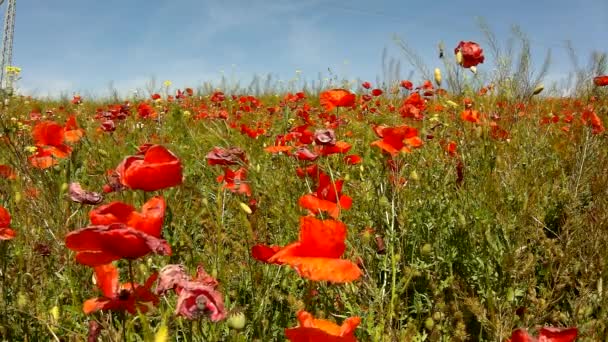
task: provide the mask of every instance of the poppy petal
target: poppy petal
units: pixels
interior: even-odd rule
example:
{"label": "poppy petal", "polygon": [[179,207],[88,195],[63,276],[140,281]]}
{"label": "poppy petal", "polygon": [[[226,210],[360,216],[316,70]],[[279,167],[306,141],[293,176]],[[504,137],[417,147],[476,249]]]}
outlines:
{"label": "poppy petal", "polygon": [[292,257],[286,257],[281,260],[286,264],[292,266],[301,277],[315,281],[327,281],[335,283],[341,283],[354,281],[362,275],[362,272],[357,265],[350,261],[342,259],[324,258]]}

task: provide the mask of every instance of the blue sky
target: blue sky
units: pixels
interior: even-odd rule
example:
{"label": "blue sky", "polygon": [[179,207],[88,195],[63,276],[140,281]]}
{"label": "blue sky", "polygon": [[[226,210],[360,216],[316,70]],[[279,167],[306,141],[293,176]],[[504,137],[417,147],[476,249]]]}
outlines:
{"label": "blue sky", "polygon": [[[312,80],[322,71],[326,77],[328,68],[341,77],[374,80],[382,74],[381,59],[383,47],[388,48],[388,55],[402,60],[402,75],[407,76],[411,69],[391,37],[396,33],[422,56],[430,69],[440,65],[437,55],[437,42],[444,41],[449,55],[460,40],[471,40],[483,43],[483,35],[474,18],[481,16],[491,26],[501,41],[506,42],[512,24],[520,25],[534,42],[533,51],[539,64],[547,48],[552,48],[554,61],[550,73],[554,79],[570,70],[567,54],[562,47],[565,39],[572,40],[584,63],[592,50],[608,51],[608,0],[582,0],[494,1],[490,0],[428,1],[382,0],[375,1],[277,0],[227,0],[223,1],[189,0],[108,0],[103,1],[63,0],[59,1],[30,0],[17,3],[17,9],[13,63],[23,69],[19,86],[22,92],[42,96],[76,92],[103,95],[108,93],[110,82],[123,93],[136,88],[144,89],[148,80],[155,76],[159,84],[168,79],[177,87],[197,86],[206,81],[217,81],[222,73],[248,84],[254,74],[263,75],[270,73],[286,81],[294,77],[296,70],[301,70],[301,77]],[[487,50],[486,61],[480,68],[492,69]]]}

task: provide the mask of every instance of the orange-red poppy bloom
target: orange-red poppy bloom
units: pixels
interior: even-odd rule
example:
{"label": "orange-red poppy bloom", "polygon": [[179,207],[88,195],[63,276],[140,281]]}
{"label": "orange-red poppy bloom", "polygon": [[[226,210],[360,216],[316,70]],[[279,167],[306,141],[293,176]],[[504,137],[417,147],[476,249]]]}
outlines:
{"label": "orange-red poppy bloom", "polygon": [[223,188],[227,189],[235,193],[244,194],[251,197],[252,192],[246,178],[247,176],[247,171],[244,167],[234,171],[228,168],[224,168],[224,175],[217,176],[217,181],[224,184]]}
{"label": "orange-red poppy bloom", "polygon": [[108,225],[94,225],[78,229],[67,234],[65,238],[66,247],[76,252],[76,260],[80,263],[89,266],[97,266],[109,263],[116,260],[123,259],[137,259],[151,253],[162,255],[171,255],[171,248],[165,240],[128,226],[122,223],[115,223]]}
{"label": "orange-red poppy bloom", "polygon": [[342,189],[344,180],[337,180],[333,183],[330,176],[320,171],[317,178],[318,182],[317,190],[314,193],[305,195],[299,198],[298,204],[302,207],[309,210],[311,213],[315,214],[319,212],[327,212],[331,217],[336,218],[339,216],[341,209],[349,210],[352,205],[352,198],[342,194]]}
{"label": "orange-red poppy bloom", "polygon": [[286,337],[292,342],[308,342],[312,341],[319,342],[357,342],[354,334],[355,330],[362,320],[358,317],[352,317],[345,319],[341,326],[331,321],[320,319],[316,319],[308,312],[302,310],[297,313],[297,318],[299,322],[299,326],[294,328],[289,328],[285,330]]}
{"label": "orange-red poppy bloom", "polygon": [[142,103],[138,105],[137,109],[139,117],[142,118],[147,118],[154,119],[158,117],[158,114],[150,104],[143,102]]}
{"label": "orange-red poppy bloom", "polygon": [[604,75],[602,76],[598,76],[593,79],[594,84],[599,87],[608,86],[608,75]]}
{"label": "orange-red poppy bloom", "polygon": [[344,157],[344,160],[346,164],[351,165],[356,165],[361,163],[363,159],[362,158],[362,157],[356,154],[351,154],[353,155],[348,155]]}
{"label": "orange-red poppy bloom", "polygon": [[0,240],[9,240],[13,239],[16,235],[15,231],[14,230],[10,228],[10,225],[11,217],[8,211],[4,207],[0,206]]}
{"label": "orange-red poppy bloom", "polygon": [[339,283],[354,281],[360,277],[362,273],[358,266],[349,260],[339,259],[345,251],[346,227],[343,222],[332,220],[319,220],[311,216],[300,217],[300,228],[299,241],[290,244],[282,248],[275,246],[256,245],[252,249],[252,256],[258,260],[273,264],[285,264],[293,267],[301,277],[316,281],[327,281]]}
{"label": "orange-red poppy bloom", "polygon": [[182,167],[180,159],[167,149],[160,145],[153,145],[147,149],[144,155],[128,156],[117,166],[116,171],[119,177],[120,183],[131,189],[137,189],[147,191],[153,191],[175,186],[179,185],[183,182]]}
{"label": "orange-red poppy bloom", "polygon": [[348,152],[352,147],[352,145],[344,141],[338,141],[333,145],[317,145],[314,151],[323,156],[326,156],[339,153],[341,154],[348,153]]}
{"label": "orange-red poppy bloom", "polygon": [[76,121],[75,115],[68,116],[65,126],[65,130],[64,134],[65,138],[65,141],[74,143],[79,141],[85,134],[85,130],[79,127]]}
{"label": "orange-red poppy bloom", "polygon": [[593,106],[589,106],[584,109],[582,115],[582,119],[583,123],[592,127],[592,134],[602,134],[605,130],[603,123],[600,118],[595,112]]}
{"label": "orange-red poppy bloom", "polygon": [[142,207],[141,212],[137,212],[133,206],[118,201],[103,205],[94,209],[89,212],[89,216],[90,220],[93,225],[109,225],[115,223],[122,223],[137,230],[157,238],[161,237],[162,226],[166,209],[166,204],[163,197],[155,196],[146,202]]}
{"label": "orange-red poppy bloom", "polygon": [[423,146],[423,141],[418,135],[418,129],[405,125],[393,127],[379,126],[374,127],[375,134],[382,139],[370,143],[372,144],[370,145],[379,147],[382,151],[390,154],[394,156],[401,152],[411,152],[410,146],[416,148]]}
{"label": "orange-red poppy bloom", "polygon": [[332,90],[327,90],[320,93],[320,104],[324,107],[326,111],[330,111],[337,107],[350,107],[354,105],[356,99],[356,95],[345,89],[330,89]]}
{"label": "orange-red poppy bloom", "polygon": [[513,332],[511,338],[506,342],[572,342],[576,340],[578,334],[578,330],[576,327],[568,328],[562,328],[544,327],[540,329],[538,339],[535,338],[529,335],[525,329],[518,329]]}
{"label": "orange-red poppy bloom", "polygon": [[469,68],[477,65],[484,62],[483,49],[477,43],[469,41],[461,41],[454,51],[455,54],[461,53],[462,57],[460,62],[461,66],[465,68]]}
{"label": "orange-red poppy bloom", "polygon": [[414,92],[407,97],[404,101],[402,105],[399,110],[402,117],[407,118],[412,118],[415,120],[422,120],[424,116],[424,110],[426,109],[426,105],[425,101],[418,92]]}
{"label": "orange-red poppy bloom", "polygon": [[31,165],[35,167],[44,169],[57,164],[56,158],[67,158],[72,150],[70,147],[64,144],[65,136],[65,128],[57,123],[50,121],[43,121],[33,127],[32,134],[37,150],[36,154],[31,156],[28,158]]}
{"label": "orange-red poppy bloom", "polygon": [[150,276],[143,285],[129,283],[119,284],[118,273],[118,269],[111,264],[106,264],[94,267],[96,283],[103,296],[86,300],[83,304],[83,310],[85,314],[89,314],[101,310],[121,312],[125,311],[135,315],[138,311],[144,313],[148,311],[149,307],[149,303],[153,305],[158,305],[159,299],[155,294],[151,292],[151,288],[158,277],[157,272]]}
{"label": "orange-red poppy bloom", "polygon": [[465,109],[465,110],[461,112],[461,120],[466,121],[478,124],[481,123],[481,119],[480,114],[477,110],[469,109]]}

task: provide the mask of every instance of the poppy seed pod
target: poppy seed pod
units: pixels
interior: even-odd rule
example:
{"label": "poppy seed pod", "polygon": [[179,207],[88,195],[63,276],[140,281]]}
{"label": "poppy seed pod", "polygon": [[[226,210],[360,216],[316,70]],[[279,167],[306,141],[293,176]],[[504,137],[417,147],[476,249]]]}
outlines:
{"label": "poppy seed pod", "polygon": [[534,89],[533,94],[533,95],[537,95],[541,93],[544,89],[544,85],[542,84],[537,85]]}
{"label": "poppy seed pod", "polygon": [[439,68],[435,68],[434,73],[435,83],[436,81],[437,86],[440,86],[441,84],[442,79],[441,70]]}

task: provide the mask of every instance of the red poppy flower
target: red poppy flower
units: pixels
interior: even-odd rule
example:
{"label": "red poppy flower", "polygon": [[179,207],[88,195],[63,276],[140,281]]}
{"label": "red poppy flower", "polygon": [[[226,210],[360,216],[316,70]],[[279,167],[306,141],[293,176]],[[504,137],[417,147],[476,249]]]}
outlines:
{"label": "red poppy flower", "polygon": [[83,310],[86,315],[101,310],[105,310],[121,312],[127,311],[131,314],[136,314],[138,311],[144,313],[148,311],[149,307],[147,303],[157,305],[159,301],[158,297],[150,290],[159,275],[155,273],[149,277],[143,285],[128,283],[119,285],[118,274],[118,269],[111,264],[97,265],[94,269],[97,286],[104,296],[86,300],[83,304]]}
{"label": "red poppy flower", "polygon": [[418,129],[404,125],[402,126],[391,127],[377,126],[373,129],[381,139],[371,143],[372,146],[377,146],[384,152],[386,152],[394,156],[401,152],[411,152],[410,147],[418,148],[423,145],[422,139],[418,135]]}
{"label": "red poppy flower", "polygon": [[337,107],[350,107],[354,105],[356,97],[356,95],[345,89],[332,89],[320,93],[320,103],[324,107],[326,111],[330,111]]}
{"label": "red poppy flower", "polygon": [[[319,220],[310,216],[300,217],[300,228],[299,241],[290,244],[280,249],[276,246],[257,245],[252,248],[252,255],[258,260],[272,264],[285,264],[291,266],[301,277],[316,281],[327,281],[339,283],[354,281],[360,277],[361,271],[357,265],[348,260],[339,259],[345,250],[346,228],[345,224],[339,221],[331,220]],[[271,252],[275,253],[270,256]]]}
{"label": "red poppy flower", "polygon": [[518,329],[513,332],[511,338],[506,342],[572,342],[576,340],[578,334],[578,330],[576,327],[568,328],[564,328],[542,327],[539,332],[539,338],[537,339],[529,335],[525,329]]}
{"label": "red poppy flower", "polygon": [[183,316],[189,319],[196,319],[207,314],[212,321],[216,322],[225,318],[227,314],[221,293],[217,291],[218,281],[207,273],[202,266],[198,266],[196,277],[192,279],[186,272],[185,268],[181,265],[174,264],[165,266],[160,272],[159,283],[156,290],[159,295],[173,289],[178,296],[175,315]]}
{"label": "red poppy flower", "polygon": [[484,62],[484,57],[482,48],[478,44],[474,42],[468,41],[461,41],[454,51],[455,54],[461,53],[462,59],[460,63],[463,68],[469,68],[477,65]]}
{"label": "red poppy flower", "polygon": [[275,146],[270,146],[265,148],[264,150],[267,152],[275,154],[281,153],[285,153],[290,154],[289,152],[294,148],[293,146],[277,145],[273,145]]}
{"label": "red poppy flower", "polygon": [[252,195],[251,189],[246,179],[247,171],[244,167],[234,171],[228,168],[224,169],[225,174],[217,177],[217,182],[224,182],[224,188],[236,193],[243,194],[250,196]]}
{"label": "red poppy flower", "polygon": [[316,144],[321,145],[335,145],[337,141],[336,142],[336,137],[335,132],[331,129],[319,129],[314,132],[314,140]]}
{"label": "red poppy flower", "polygon": [[593,106],[589,106],[585,108],[582,114],[582,119],[583,123],[592,127],[593,128],[592,133],[595,134],[602,134],[605,130],[603,123],[600,118],[595,112]]}
{"label": "red poppy flower", "polygon": [[84,135],[85,133],[84,129],[78,127],[78,125],[75,118],[75,114],[68,117],[68,118],[65,125],[65,131],[64,133],[65,137],[65,141],[74,143],[79,141]]}
{"label": "red poppy flower", "polygon": [[372,85],[370,84],[372,83],[365,81],[367,82],[363,82],[361,86],[366,89],[370,89]]}
{"label": "red poppy flower", "polygon": [[161,145],[154,145],[148,149],[143,156],[139,155],[126,157],[117,167],[116,171],[122,184],[131,189],[137,189],[147,191],[153,191],[175,186],[180,185],[183,181],[181,161],[171,152]]}
{"label": "red poppy flower", "polygon": [[207,161],[208,165],[223,165],[221,166],[236,165],[242,163],[247,163],[245,151],[240,148],[236,147],[231,147],[226,149],[219,147],[214,147],[206,156]]}
{"label": "red poppy flower", "polygon": [[376,88],[377,89],[373,89],[371,93],[372,95],[373,96],[377,96],[375,97],[382,95],[383,93],[384,92],[380,89]]}
{"label": "red poppy flower", "polygon": [[78,229],[67,234],[65,238],[66,247],[77,252],[76,259],[79,263],[89,266],[97,266],[121,259],[136,259],[151,253],[162,255],[171,255],[171,249],[166,241],[121,223],[114,223],[109,225],[94,225]]}
{"label": "red poppy flower", "polygon": [[113,202],[96,208],[89,212],[89,216],[90,220],[93,225],[108,225],[116,223],[122,223],[132,228],[157,238],[160,238],[166,207],[165,200],[160,196],[155,196],[146,202],[142,207],[141,212],[137,212],[132,206],[121,202]]}
{"label": "red poppy flower", "polygon": [[33,167],[41,169],[45,169],[53,166],[58,164],[58,160],[55,158],[51,149],[46,149],[42,147],[37,147],[36,153],[28,157],[28,161]]}
{"label": "red poppy flower", "polygon": [[608,86],[608,75],[602,75],[604,76],[600,76],[594,77],[593,81],[595,85],[599,87]]}
{"label": "red poppy flower", "polygon": [[39,122],[33,129],[32,134],[35,145],[54,157],[59,158],[66,158],[71,153],[72,149],[68,146],[64,144],[65,134],[65,128],[55,122],[49,121]]}
{"label": "red poppy flower", "polygon": [[300,198],[298,202],[301,207],[308,209],[311,213],[315,214],[319,212],[327,212],[331,217],[336,218],[339,216],[341,209],[349,210],[352,205],[352,198],[342,194],[343,180],[338,180],[332,183],[330,176],[322,172],[318,176],[318,185],[315,193],[305,195]]}
{"label": "red poppy flower", "polygon": [[333,145],[326,145],[316,146],[316,147],[315,151],[321,155],[326,156],[339,153],[341,154],[348,153],[348,152],[352,147],[352,145],[344,141],[338,141]]}
{"label": "red poppy flower", "polygon": [[158,114],[150,104],[143,102],[139,104],[137,108],[138,114],[140,118],[148,118],[153,119],[157,118]]}
{"label": "red poppy flower", "polygon": [[333,322],[322,319],[316,319],[308,312],[302,310],[297,313],[297,318],[299,322],[299,326],[294,328],[289,328],[285,330],[286,337],[292,342],[307,342],[311,341],[320,342],[357,342],[354,333],[361,320],[359,317],[352,317],[348,318],[339,326]]}
{"label": "red poppy flower", "polygon": [[361,163],[362,161],[362,157],[358,155],[354,154],[353,155],[349,155],[344,157],[344,160],[346,164],[351,165],[356,165]]}
{"label": "red poppy flower", "polygon": [[424,116],[424,110],[426,109],[426,105],[425,100],[421,97],[419,93],[415,92],[411,94],[405,99],[402,105],[399,110],[402,117],[407,118],[412,118],[415,120],[422,120]]}
{"label": "red poppy flower", "polygon": [[14,230],[10,228],[10,225],[11,217],[9,213],[4,207],[0,206],[0,240],[9,240],[13,239],[16,235],[15,231]]}
{"label": "red poppy flower", "polygon": [[71,101],[72,104],[79,104],[83,101],[82,100],[80,95],[74,95],[72,100]]}
{"label": "red poppy flower", "polygon": [[307,176],[314,178],[315,180],[318,179],[319,171],[318,166],[317,164],[313,164],[303,168],[299,167],[296,169],[296,173],[298,177],[303,178]]}
{"label": "red poppy flower", "polygon": [[320,156],[310,151],[308,148],[301,146],[296,149],[296,150],[293,154],[293,156],[299,160],[306,161],[315,161]]}
{"label": "red poppy flower", "polygon": [[479,124],[481,123],[481,119],[480,114],[477,110],[469,109],[465,109],[465,110],[461,112],[461,119],[464,121],[472,122],[473,123]]}
{"label": "red poppy flower", "polygon": [[411,91],[413,88],[413,83],[411,81],[407,80],[403,80],[400,82],[400,86],[403,87],[403,88]]}

